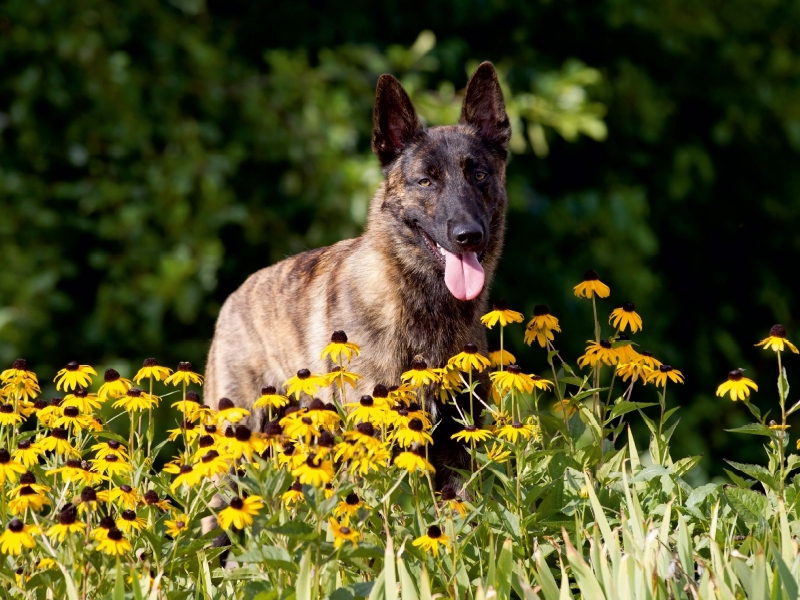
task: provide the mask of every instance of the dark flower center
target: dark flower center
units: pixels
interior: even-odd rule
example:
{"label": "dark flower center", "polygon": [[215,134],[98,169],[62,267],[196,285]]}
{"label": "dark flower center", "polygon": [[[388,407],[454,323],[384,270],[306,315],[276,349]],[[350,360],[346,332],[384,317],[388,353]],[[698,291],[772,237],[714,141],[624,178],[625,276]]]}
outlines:
{"label": "dark flower center", "polygon": [[112,453],[108,453],[110,454],[105,455],[104,460],[107,462],[117,462],[118,458],[119,458],[116,454]]}
{"label": "dark flower center", "polygon": [[420,405],[416,402],[411,402],[408,407],[408,409],[409,413],[419,411],[420,409]]}
{"label": "dark flower center", "polygon": [[50,406],[59,407],[64,399],[58,398],[52,398],[49,404]]}
{"label": "dark flower center", "polygon": [[21,371],[28,371],[28,363],[26,359],[20,358],[15,360],[12,366],[13,369]]}
{"label": "dark flower center", "polygon": [[630,340],[629,336],[623,333],[618,333],[616,339],[616,341],[626,341]]}
{"label": "dark flower center", "polygon": [[180,521],[180,520],[175,523],[177,529],[182,529],[186,526],[185,525],[184,521]]}
{"label": "dark flower center", "polygon": [[207,452],[202,458],[202,462],[207,463],[211,462],[213,460],[219,456],[219,454],[216,450],[212,449]]}
{"label": "dark flower center", "polygon": [[217,429],[215,425],[204,425],[205,430],[208,434],[212,434],[216,433]]}
{"label": "dark flower center", "polygon": [[103,516],[99,522],[99,526],[105,529],[113,529],[115,526],[115,522],[113,516]]}
{"label": "dark flower center", "polygon": [[187,391],[186,396],[186,401],[189,401],[199,403],[200,400],[199,395],[196,391],[189,390],[191,391]]}
{"label": "dark flower center", "polygon": [[311,425],[313,422],[311,418],[307,417],[303,417],[301,420],[301,422],[307,425]]}
{"label": "dark flower center", "polygon": [[36,494],[35,490],[29,485],[25,485],[20,488],[19,492],[18,492],[20,496],[29,495],[34,495]]}
{"label": "dark flower center", "polygon": [[124,484],[120,486],[120,489],[125,493],[129,493],[132,491],[132,487],[126,484]]}
{"label": "dark flower center", "polygon": [[374,401],[372,397],[368,395],[363,395],[360,400],[360,404],[361,406],[370,407],[374,405]]}
{"label": "dark flower center", "polygon": [[512,427],[516,429],[520,429],[523,428],[523,424],[522,423],[518,421],[514,421],[513,423],[512,421]]}
{"label": "dark flower center", "polygon": [[345,526],[341,526],[343,527],[340,527],[340,533],[345,536],[350,534],[351,532],[350,528]]}
{"label": "dark flower center", "polygon": [[93,488],[89,487],[84,487],[81,493],[81,501],[85,503],[97,501],[97,493]]}
{"label": "dark flower center", "polygon": [[447,501],[452,500],[456,498],[456,494],[453,488],[449,485],[443,485],[441,492],[441,500]]}
{"label": "dark flower center", "polygon": [[13,413],[14,412],[13,405],[6,403],[1,405],[0,406],[0,413],[9,414]]}
{"label": "dark flower center", "polygon": [[535,381],[539,381],[543,378],[541,376],[535,375],[531,375],[531,379],[532,379]]}
{"label": "dark flower center", "polygon": [[408,428],[413,431],[417,432],[421,432],[423,428],[423,423],[421,419],[415,417],[410,419],[408,423]]}
{"label": "dark flower center", "polygon": [[113,450],[117,450],[120,446],[120,442],[116,440],[111,439],[106,442],[106,444],[109,448]]}
{"label": "dark flower center", "polygon": [[75,361],[70,361],[70,362],[66,364],[65,369],[72,372],[77,371],[79,368],[79,363]]}
{"label": "dark flower center", "polygon": [[70,525],[75,523],[77,517],[76,508],[71,504],[67,504],[61,511],[59,515],[59,523],[62,525]]}
{"label": "dark flower center", "polygon": [[224,434],[226,438],[234,438],[235,436],[234,431],[232,426],[228,426],[225,431]]}
{"label": "dark flower center", "polygon": [[309,378],[311,374],[311,372],[307,369],[302,369],[297,372],[297,378],[301,380],[304,380]]}
{"label": "dark flower center", "polygon": [[230,507],[236,510],[240,510],[243,508],[244,504],[243,500],[239,497],[234,497],[230,502]]}
{"label": "dark flower center", "polygon": [[122,540],[123,536],[121,531],[117,528],[113,528],[108,531],[107,537],[113,541],[117,542]]}
{"label": "dark flower center", "polygon": [[275,395],[277,391],[275,387],[273,386],[262,387],[261,394],[264,395]]}
{"label": "dark flower center", "polygon": [[425,449],[423,445],[415,442],[411,445],[410,452],[424,458],[425,456]]}
{"label": "dark flower center", "polygon": [[74,391],[74,396],[81,398],[84,398],[88,396],[88,391],[83,388],[79,388]]}
{"label": "dark flower center", "polygon": [[148,358],[143,361],[143,367],[153,367],[158,366],[158,364],[155,358]]}
{"label": "dark flower center", "polygon": [[219,400],[218,405],[218,411],[221,411],[231,409],[235,406],[232,400],[224,397]]}
{"label": "dark flower center", "polygon": [[343,330],[334,331],[331,337],[331,342],[333,343],[342,344],[347,343],[348,339],[346,334]]}
{"label": "dark flower center", "polygon": [[71,406],[67,406],[69,407],[64,408],[63,415],[70,418],[74,418],[79,415],[79,411],[77,407]]}
{"label": "dark flower center", "polygon": [[742,371],[741,369],[737,369],[730,371],[728,374],[728,380],[736,382],[741,380],[743,376]]}
{"label": "dark flower center", "polygon": [[478,350],[476,345],[475,344],[470,342],[471,343],[466,343],[463,347],[463,352],[467,354],[473,354],[477,353]]}
{"label": "dark flower center", "polygon": [[358,495],[354,492],[351,492],[346,496],[345,501],[347,505],[353,506],[357,505],[360,503],[360,499]]}
{"label": "dark flower center", "polygon": [[653,356],[652,352],[645,350],[640,353],[640,354],[645,357],[653,357]]}
{"label": "dark flower center", "polygon": [[24,526],[21,520],[15,518],[10,521],[8,525],[8,529],[14,533],[18,533],[22,531]]}
{"label": "dark flower center", "polygon": [[599,276],[597,272],[593,270],[587,270],[584,275],[584,281],[592,281],[599,280]]}
{"label": "dark flower center", "polygon": [[370,422],[363,422],[358,424],[356,428],[358,432],[362,434],[370,437],[374,435],[375,431],[373,424]]}
{"label": "dark flower center", "polygon": [[427,363],[421,355],[416,355],[410,364],[413,370],[419,371],[423,371],[427,369]]}
{"label": "dark flower center", "polygon": [[299,481],[295,481],[292,485],[291,488],[292,490],[297,492],[302,491],[302,485]]}
{"label": "dark flower center", "polygon": [[283,444],[283,453],[288,456],[292,456],[294,454],[295,450],[295,444],[291,442],[290,442]]}
{"label": "dark flower center", "polygon": [[153,490],[148,490],[144,495],[144,499],[147,504],[152,505],[157,504],[160,500],[158,493]]}
{"label": "dark flower center", "polygon": [[504,299],[499,299],[494,302],[493,306],[493,310],[498,311],[505,311],[509,309],[509,307],[508,302]]}
{"label": "dark flower center", "polygon": [[68,459],[65,464],[66,466],[67,467],[75,469],[80,469],[81,467],[81,461],[77,459]]}
{"label": "dark flower center", "polygon": [[129,521],[135,521],[136,517],[136,513],[132,510],[124,510],[121,514],[121,516],[124,520]]}
{"label": "dark flower center", "polygon": [[538,304],[534,306],[534,310],[533,312],[534,316],[542,316],[550,314],[548,305]]}
{"label": "dark flower center", "polygon": [[521,367],[515,364],[511,364],[513,365],[508,365],[507,370],[507,372],[514,375],[518,375],[522,373]]}
{"label": "dark flower center", "polygon": [[271,421],[266,424],[265,429],[265,433],[270,436],[277,436],[282,433],[283,429],[278,421]]}
{"label": "dark flower center", "polygon": [[179,362],[177,368],[178,371],[185,372],[192,372],[193,368],[191,363],[189,362]]}
{"label": "dark flower center", "polygon": [[308,406],[308,411],[319,410],[325,410],[326,406],[322,400],[318,398],[314,398]]}
{"label": "dark flower center", "polygon": [[477,427],[474,425],[468,425],[465,427],[465,431],[469,432],[473,432],[477,431]]}
{"label": "dark flower center", "polygon": [[127,396],[136,398],[141,397],[143,391],[136,388],[130,388],[126,393]]}
{"label": "dark flower center", "polygon": [[27,440],[23,440],[18,443],[18,448],[23,450],[27,450],[31,447],[31,443],[30,439],[25,439]]}
{"label": "dark flower center", "polygon": [[40,398],[35,401],[34,406],[34,410],[38,411],[44,408],[48,405],[47,401],[41,398]]}
{"label": "dark flower center", "polygon": [[327,431],[323,431],[319,437],[317,442],[317,446],[330,448],[334,446],[335,442],[335,438],[331,433]]}
{"label": "dark flower center", "polygon": [[628,312],[634,312],[635,310],[635,306],[634,304],[630,302],[625,302],[622,307],[623,311]]}
{"label": "dark flower center", "polygon": [[62,440],[67,440],[67,431],[60,427],[55,427],[51,432],[51,436],[57,439]]}
{"label": "dark flower center", "polygon": [[388,391],[387,387],[381,384],[375,386],[372,394],[373,398],[388,398],[389,391]]}
{"label": "dark flower center", "polygon": [[442,531],[437,525],[433,525],[428,528],[427,533],[428,537],[432,539],[439,539],[442,535]]}
{"label": "dark flower center", "polygon": [[673,371],[673,367],[669,365],[664,364],[659,367],[660,371],[665,373]]}
{"label": "dark flower center", "polygon": [[180,467],[180,474],[187,474],[192,472],[193,471],[193,467],[191,465],[185,464]]}
{"label": "dark flower center", "polygon": [[35,474],[30,471],[26,471],[25,473],[21,475],[20,480],[20,485],[26,485],[35,483],[36,479]]}
{"label": "dark flower center", "polygon": [[120,376],[119,372],[112,368],[110,368],[105,371],[104,376],[104,382],[110,383],[119,380]]}
{"label": "dark flower center", "polygon": [[780,324],[774,324],[770,330],[770,336],[778,338],[786,338],[786,330],[784,326]]}
{"label": "dark flower center", "polygon": [[606,349],[610,349],[612,348],[612,344],[606,340],[600,340],[599,344],[602,348]]}
{"label": "dark flower center", "polygon": [[242,425],[238,425],[235,430],[235,437],[238,441],[243,442],[250,440],[251,434],[251,430],[247,427]]}
{"label": "dark flower center", "polygon": [[319,468],[322,461],[316,457],[316,453],[310,453],[306,460],[306,464],[310,467],[315,468]]}
{"label": "dark flower center", "polygon": [[214,442],[214,438],[209,435],[204,435],[199,437],[198,444],[200,448],[204,448],[211,447]]}

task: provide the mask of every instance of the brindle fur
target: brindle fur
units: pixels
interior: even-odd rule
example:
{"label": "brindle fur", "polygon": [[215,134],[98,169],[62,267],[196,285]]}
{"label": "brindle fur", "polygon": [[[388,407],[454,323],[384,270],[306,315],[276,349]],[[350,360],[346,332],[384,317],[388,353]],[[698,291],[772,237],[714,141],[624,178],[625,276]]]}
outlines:
{"label": "brindle fur", "polygon": [[[334,364],[319,357],[335,330],[344,330],[350,340],[360,346],[362,353],[351,361],[351,370],[364,376],[355,391],[347,387],[348,402],[370,393],[376,384],[396,385],[416,354],[423,355],[431,367],[441,367],[470,341],[486,356],[487,342],[479,317],[486,312],[489,287],[502,250],[506,204],[505,171],[510,128],[495,70],[489,62],[481,64],[469,82],[458,125],[423,129],[408,97],[396,78],[384,74],[378,82],[374,115],[373,149],[383,165],[385,180],[371,201],[367,227],[360,237],[293,256],[252,275],[224,304],[218,319],[206,369],[205,398],[213,408],[221,397],[231,398],[237,406],[250,408],[265,385],[280,386],[303,367],[318,373],[328,373]],[[422,239],[419,226],[446,249],[457,252],[451,229],[465,219],[479,223],[485,233],[480,247],[486,278],[482,293],[472,301],[457,300],[446,288],[441,267]],[[453,407],[427,406],[440,420],[432,450],[439,485],[453,474],[447,466],[468,468],[470,462],[464,448],[449,437],[461,427],[452,421]],[[254,428],[264,428],[266,411],[258,411],[247,423]],[[476,169],[489,174],[482,183],[474,179]],[[321,399],[331,401],[331,390],[320,390]],[[418,181],[428,177],[433,184],[425,188]]]}

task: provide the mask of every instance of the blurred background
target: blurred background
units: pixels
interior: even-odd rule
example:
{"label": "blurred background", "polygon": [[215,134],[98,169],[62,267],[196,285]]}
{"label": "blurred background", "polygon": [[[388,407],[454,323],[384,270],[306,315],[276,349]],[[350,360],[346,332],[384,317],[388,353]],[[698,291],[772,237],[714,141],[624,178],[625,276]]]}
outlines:
{"label": "blurred background", "polygon": [[[765,0],[607,0],[590,4],[567,0],[429,0],[421,11],[399,2],[293,0],[285,2],[119,0],[115,2],[6,0],[0,14],[0,367],[25,356],[45,383],[69,360],[117,368],[130,377],[150,355],[169,367],[187,359],[202,371],[218,308],[249,274],[288,255],[358,235],[382,173],[370,149],[371,113],[377,76],[387,71],[402,79],[426,125],[455,123],[468,76],[480,60],[493,60],[501,76],[514,131],[508,174],[508,241],[493,292],[530,317],[534,303],[547,303],[564,328],[556,343],[573,365],[591,334],[591,302],[577,300],[570,289],[594,268],[613,291],[599,306],[601,316],[631,300],[645,321],[635,341],[684,373],[686,385],[671,385],[668,399],[683,406],[673,456],[706,453],[695,478],[724,476],[722,457],[744,462],[760,460],[759,440],[723,431],[751,420],[743,405],[713,396],[731,368],[742,367],[762,388],[752,399],[764,411],[777,408],[775,355],[753,347],[777,321],[800,343],[795,313],[800,285],[796,265],[800,243],[800,3]],[[542,349],[523,346],[523,326],[505,336],[526,371],[543,372],[547,366]],[[798,376],[798,356],[785,358],[790,380]],[[634,391],[633,400],[656,400],[652,389]]]}

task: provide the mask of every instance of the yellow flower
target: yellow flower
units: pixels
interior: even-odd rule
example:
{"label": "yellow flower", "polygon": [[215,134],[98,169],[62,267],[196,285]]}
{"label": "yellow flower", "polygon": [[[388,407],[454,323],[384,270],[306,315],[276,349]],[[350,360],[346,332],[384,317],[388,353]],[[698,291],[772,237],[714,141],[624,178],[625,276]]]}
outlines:
{"label": "yellow flower", "polygon": [[434,557],[438,557],[439,547],[441,543],[449,553],[450,547],[450,541],[448,536],[444,534],[438,526],[433,525],[428,528],[426,534],[415,539],[412,543],[415,546],[422,548],[424,550],[432,553]]}
{"label": "yellow flower", "polygon": [[94,462],[94,466],[102,473],[107,473],[111,476],[133,470],[132,466],[117,454],[110,452]]}
{"label": "yellow flower", "polygon": [[58,518],[58,524],[52,526],[47,530],[46,535],[52,538],[57,538],[59,542],[63,542],[68,533],[83,533],[86,527],[85,523],[78,521],[75,507],[71,504],[67,504],[61,511]]}
{"label": "yellow flower", "polygon": [[515,389],[521,392],[532,393],[534,388],[548,390],[552,384],[550,381],[535,375],[527,375],[521,372],[521,368],[517,365],[512,364],[507,367],[506,371],[499,371],[490,374],[490,378],[502,391],[507,392],[511,391]]}
{"label": "yellow flower", "polygon": [[195,383],[199,385],[203,385],[203,376],[193,372],[193,368],[191,362],[179,362],[177,369],[173,374],[167,377],[164,381],[165,384],[172,384],[176,386],[182,383],[185,384]]}
{"label": "yellow flower", "polygon": [[632,343],[614,346],[616,343],[630,341],[630,339],[625,333],[618,333],[611,347],[617,352],[620,363],[626,363],[635,362],[640,360],[640,355],[633,347]]}
{"label": "yellow flower", "polygon": [[448,364],[443,367],[435,370],[440,378],[440,384],[438,392],[439,399],[442,403],[446,403],[455,393],[461,389],[463,383],[461,373],[458,368],[453,364]]}
{"label": "yellow flower", "polygon": [[183,513],[175,515],[174,520],[165,520],[164,524],[166,527],[166,533],[175,540],[182,532],[187,530],[189,525],[189,518],[186,514]]}
{"label": "yellow flower", "polygon": [[419,444],[414,444],[410,450],[399,453],[394,460],[394,464],[400,468],[406,470],[410,473],[417,471],[435,473],[434,467],[426,460],[423,446]]}
{"label": "yellow flower", "polygon": [[490,365],[490,361],[485,357],[479,354],[476,344],[468,343],[463,346],[463,351],[457,355],[449,359],[448,363],[453,365],[462,371],[467,372],[474,370],[481,372]]}
{"label": "yellow flower", "polygon": [[12,460],[10,453],[5,449],[0,449],[0,489],[6,481],[13,482],[17,481],[19,473],[24,473],[27,469],[21,464]]}
{"label": "yellow flower", "polygon": [[511,323],[523,322],[524,318],[522,314],[518,312],[509,309],[508,303],[503,299],[498,299],[493,306],[493,310],[484,315],[480,319],[481,323],[490,329],[499,322],[502,328]]}
{"label": "yellow flower", "polygon": [[35,525],[26,525],[20,520],[15,518],[10,521],[6,530],[0,537],[0,550],[3,554],[16,555],[21,554],[23,546],[31,549],[36,545],[32,535],[41,534],[41,529]]}
{"label": "yellow flower", "polygon": [[507,461],[511,453],[511,450],[504,450],[504,446],[494,443],[491,448],[487,449],[487,457],[491,460],[498,463],[503,463]]}
{"label": "yellow flower", "polygon": [[66,365],[64,369],[60,370],[54,380],[57,384],[57,390],[61,391],[62,384],[66,392],[77,387],[88,388],[92,382],[90,375],[97,375],[96,371],[89,365],[81,365],[75,361],[71,361]]}
{"label": "yellow flower", "polygon": [[64,454],[70,454],[76,456],[81,456],[69,442],[67,438],[67,431],[59,426],[50,431],[49,435],[36,443],[40,450],[45,451],[52,451],[59,455]]}
{"label": "yellow flower", "polygon": [[109,555],[121,555],[131,550],[132,549],[131,545],[124,537],[121,531],[117,528],[113,528],[108,531],[105,537],[99,539],[99,541],[97,549]]}
{"label": "yellow flower", "polygon": [[536,340],[543,349],[546,346],[547,340],[554,341],[553,331],[561,332],[561,330],[558,319],[550,314],[549,308],[545,305],[535,305],[534,310],[534,316],[531,321],[527,324],[524,339],[525,343],[530,346]]}
{"label": "yellow flower", "polygon": [[503,426],[497,434],[498,438],[504,438],[512,443],[516,443],[518,438],[528,439],[534,435],[533,427],[529,426],[517,421],[515,421],[510,424]]}
{"label": "yellow flower", "polygon": [[656,386],[665,386],[667,379],[677,383],[683,383],[683,375],[679,370],[675,369],[669,365],[662,364],[657,371],[655,370],[648,376],[647,383],[654,382]]}
{"label": "yellow flower", "polygon": [[612,344],[606,340],[602,340],[598,343],[591,340],[587,340],[588,345],[584,355],[578,358],[578,365],[583,368],[588,364],[593,367],[600,362],[613,366],[619,362],[619,356],[617,351],[612,348]]}
{"label": "yellow flower", "polygon": [[750,388],[758,392],[758,386],[750,379],[743,377],[743,369],[736,369],[728,372],[728,380],[719,386],[716,391],[716,395],[721,397],[730,392],[731,400],[736,401],[737,399],[744,400],[750,396]]}
{"label": "yellow flower", "polygon": [[344,441],[352,440],[364,445],[368,449],[373,448],[379,445],[380,441],[374,437],[376,430],[371,422],[362,422],[357,425],[355,430],[348,431],[343,434]]}
{"label": "yellow flower", "polygon": [[[9,507],[12,513],[16,515],[23,514],[29,509],[36,511],[40,511],[44,504],[51,504],[49,499],[35,490],[29,485],[23,485],[16,488],[16,497],[9,501]],[[10,494],[12,497],[14,494]]]}
{"label": "yellow flower", "polygon": [[276,388],[272,386],[262,388],[260,397],[256,401],[253,406],[255,408],[263,408],[270,407],[278,409],[289,404],[289,399],[285,396],[278,394]]}
{"label": "yellow flower", "polygon": [[12,365],[11,369],[4,370],[0,375],[0,382],[7,383],[14,383],[26,380],[28,380],[38,384],[38,380],[36,374],[29,370],[29,366],[27,360],[23,359],[16,359]]}
{"label": "yellow flower", "polygon": [[326,378],[324,375],[313,374],[307,369],[301,369],[283,385],[287,389],[287,396],[295,395],[295,399],[298,400],[301,393],[305,393],[311,396],[315,395],[319,388],[327,385]]}
{"label": "yellow flower", "polygon": [[100,459],[107,454],[112,453],[118,454],[123,458],[127,460],[129,457],[126,447],[118,441],[114,439],[109,439],[92,446],[91,450],[95,452],[96,459]]}
{"label": "yellow flower", "polygon": [[386,406],[382,403],[376,403],[371,395],[363,395],[358,403],[348,403],[344,407],[356,407],[348,413],[347,417],[348,421],[355,422],[365,422],[380,423],[386,418]]}
{"label": "yellow flower", "polygon": [[202,457],[200,462],[195,466],[195,470],[199,478],[210,478],[216,475],[220,475],[227,472],[229,467],[227,461],[220,455],[218,451],[211,449]]}
{"label": "yellow flower", "polygon": [[250,496],[243,499],[235,496],[230,502],[228,507],[218,513],[218,521],[221,528],[226,530],[233,526],[237,529],[243,529],[247,525],[252,525],[253,521],[252,515],[256,515],[264,505],[261,496]]}
{"label": "yellow flower", "polygon": [[235,406],[234,402],[227,398],[221,398],[218,403],[215,418],[217,426],[221,426],[226,421],[232,423],[236,423],[251,414],[249,410]]}
{"label": "yellow flower", "polygon": [[179,473],[169,488],[174,492],[180,485],[185,485],[190,488],[193,487],[199,483],[200,477],[198,473],[194,469],[191,464],[185,464],[180,467]]}
{"label": "yellow flower", "polygon": [[169,439],[172,441],[185,437],[188,444],[193,444],[201,434],[196,424],[186,420],[183,420],[178,428],[167,430]]}
{"label": "yellow flower", "polygon": [[113,369],[107,369],[104,374],[104,382],[99,389],[97,393],[98,398],[104,402],[109,398],[116,399],[123,395],[134,386],[132,381],[121,377],[119,373]]}
{"label": "yellow flower", "polygon": [[301,484],[311,485],[315,487],[319,487],[332,481],[334,475],[333,462],[319,458],[316,454],[312,453],[307,457],[306,461],[291,472],[293,476],[297,478]]}
{"label": "yellow flower", "polygon": [[36,475],[29,471],[20,475],[19,484],[16,488],[12,489],[9,493],[10,496],[14,496],[19,494],[23,487],[28,486],[32,488],[36,494],[43,494],[51,491],[50,487],[36,483]]}
{"label": "yellow flower", "polygon": [[116,524],[119,529],[125,533],[139,532],[147,525],[143,518],[138,517],[135,511],[127,509],[120,512],[120,517],[116,520]]}
{"label": "yellow flower", "polygon": [[[389,406],[401,402],[407,405],[411,402],[416,401],[417,392],[415,391],[413,387],[407,384],[398,385],[394,385],[387,388],[388,397],[385,403]],[[439,375],[438,369],[432,369],[437,376]]]}
{"label": "yellow flower", "polygon": [[599,276],[594,270],[588,270],[584,276],[584,281],[573,288],[576,297],[581,297],[592,298],[594,294],[601,298],[609,297],[610,293],[610,288],[599,280]]}
{"label": "yellow flower", "polygon": [[283,493],[281,497],[285,505],[288,506],[304,501],[304,495],[302,489],[302,485],[299,481],[295,481],[291,486],[287,492]]}
{"label": "yellow flower", "polygon": [[6,384],[0,391],[0,397],[10,396],[15,395],[24,402],[27,402],[35,398],[42,392],[36,380],[26,378]]}
{"label": "yellow flower", "polygon": [[451,436],[451,439],[468,442],[483,442],[491,438],[491,434],[488,430],[476,428],[474,425],[468,425],[462,430]]}
{"label": "yellow flower", "polygon": [[637,362],[644,364],[652,370],[659,368],[662,364],[660,360],[655,359],[650,351],[645,350],[638,354],[637,358]]}
{"label": "yellow flower", "polygon": [[60,408],[70,407],[71,406],[77,408],[80,412],[88,415],[102,406],[102,403],[96,394],[90,394],[85,388],[78,388],[71,394],[66,395],[60,405]]}
{"label": "yellow flower", "polygon": [[54,423],[55,427],[62,427],[68,430],[72,429],[74,433],[79,430],[83,430],[89,428],[94,421],[91,415],[82,415],[76,406],[68,406],[62,409],[62,414]]}
{"label": "yellow flower", "polygon": [[339,524],[335,518],[329,518],[329,527],[334,536],[334,548],[338,548],[345,542],[351,542],[355,548],[360,537],[360,534],[346,525]]}
{"label": "yellow flower", "polygon": [[571,417],[578,412],[579,408],[575,403],[571,402],[568,398],[558,402],[553,405],[553,412],[557,414],[560,413],[566,413],[567,417]]}
{"label": "yellow flower", "polygon": [[159,366],[155,358],[148,358],[143,361],[143,366],[132,379],[138,384],[143,379],[154,379],[157,381],[168,378],[172,370],[166,367]]}
{"label": "yellow flower", "polygon": [[357,356],[361,353],[358,346],[349,342],[347,336],[344,331],[338,330],[331,335],[331,343],[322,351],[321,358],[325,359],[328,355],[334,363],[342,364],[345,358],[350,361],[354,352]]}
{"label": "yellow flower", "polygon": [[417,417],[409,419],[407,426],[396,429],[392,437],[401,447],[407,447],[414,443],[423,444],[429,443],[432,444],[433,440],[430,434],[425,431],[423,425],[423,421]]}
{"label": "yellow flower", "polygon": [[343,501],[340,501],[336,506],[333,511],[334,516],[340,517],[344,517],[343,523],[348,524],[351,517],[357,514],[361,508],[368,510],[370,507],[365,504],[356,492],[350,492]]}
{"label": "yellow flower", "polygon": [[123,484],[111,490],[109,496],[109,500],[118,504],[124,508],[132,510],[135,509],[138,504],[142,502],[142,497],[136,489],[126,484]]}
{"label": "yellow flower", "polygon": [[362,375],[349,371],[345,368],[340,366],[334,366],[332,371],[324,375],[325,381],[325,385],[330,385],[334,384],[338,387],[343,387],[344,384],[348,384],[354,389],[355,389],[359,380],[363,379]]}
{"label": "yellow flower", "polygon": [[401,381],[415,387],[419,387],[439,382],[439,376],[434,370],[430,369],[422,356],[416,355],[411,363],[411,370],[404,372],[401,376]]}
{"label": "yellow flower", "polygon": [[82,514],[89,511],[96,511],[101,503],[107,503],[109,500],[109,494],[108,490],[96,490],[92,487],[86,486],[81,491],[80,495],[74,498],[73,502],[77,503],[78,512]]}
{"label": "yellow flower", "polygon": [[785,431],[792,426],[787,424],[786,425],[778,424],[775,420],[771,420],[768,426],[770,430],[777,431],[781,431],[781,432]]}
{"label": "yellow flower", "polygon": [[253,452],[263,453],[266,449],[266,441],[254,433],[247,427],[243,425],[236,425],[233,437],[229,438],[226,436],[225,441],[219,443],[225,449],[228,455],[234,459],[239,459],[245,456],[248,461],[253,462]]}
{"label": "yellow flower", "polygon": [[616,375],[622,377],[623,381],[626,382],[631,378],[634,383],[637,379],[642,378],[646,382],[653,370],[642,361],[637,361],[633,362],[616,364]]}
{"label": "yellow flower", "polygon": [[635,305],[630,302],[625,302],[623,306],[614,310],[609,317],[609,323],[623,332],[629,326],[631,333],[635,333],[642,328],[642,320],[640,315],[635,312]]}
{"label": "yellow flower", "polygon": [[12,404],[5,403],[5,404],[0,405],[0,426],[15,426],[22,423],[23,419],[21,415],[15,413],[14,408]]}
{"label": "yellow flower", "polygon": [[159,397],[153,396],[142,390],[136,388],[132,388],[127,391],[125,395],[120,396],[113,404],[113,408],[124,408],[127,412],[142,411],[148,410],[158,404]]}
{"label": "yellow flower", "polygon": [[798,348],[786,339],[786,328],[778,323],[771,328],[769,337],[754,345],[757,346],[764,346],[764,350],[771,349],[776,352],[783,351],[787,345],[791,351],[798,354]]}
{"label": "yellow flower", "polygon": [[467,515],[467,508],[464,502],[460,501],[457,496],[454,489],[449,485],[444,485],[440,494],[440,497],[446,507],[452,512],[457,512],[464,519]]}
{"label": "yellow flower", "polygon": [[491,339],[488,344],[489,349],[488,356],[491,367],[495,367],[506,366],[517,362],[517,360],[515,356],[504,347],[501,352],[499,340]]}

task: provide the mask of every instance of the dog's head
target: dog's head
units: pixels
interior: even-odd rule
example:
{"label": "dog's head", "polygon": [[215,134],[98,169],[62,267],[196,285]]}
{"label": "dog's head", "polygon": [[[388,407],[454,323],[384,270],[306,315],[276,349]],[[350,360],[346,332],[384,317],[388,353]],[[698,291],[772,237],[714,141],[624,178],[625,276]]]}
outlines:
{"label": "dog's head", "polygon": [[377,86],[372,147],[382,165],[385,177],[384,190],[379,203],[373,204],[369,228],[375,228],[376,211],[390,214],[394,223],[401,222],[401,227],[379,226],[407,271],[444,282],[451,295],[460,300],[472,300],[481,294],[487,279],[493,272],[501,250],[506,206],[505,175],[508,143],[511,133],[502,92],[493,65],[485,61],[474,73],[467,86],[460,119],[457,125],[423,129],[411,101],[399,82],[391,75],[381,75]]}

